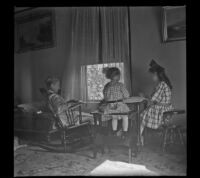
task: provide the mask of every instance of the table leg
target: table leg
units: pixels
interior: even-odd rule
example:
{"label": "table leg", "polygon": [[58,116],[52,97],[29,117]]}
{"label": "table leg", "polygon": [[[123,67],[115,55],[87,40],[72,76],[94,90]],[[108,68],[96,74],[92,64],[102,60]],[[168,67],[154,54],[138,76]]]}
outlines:
{"label": "table leg", "polygon": [[94,121],[94,125],[97,126],[97,114],[93,114]]}
{"label": "table leg", "polygon": [[138,149],[141,144],[140,131],[140,104],[137,104],[137,145]]}
{"label": "table leg", "polygon": [[102,115],[99,115],[98,119],[99,123],[99,126],[102,127]]}
{"label": "table leg", "polygon": [[132,161],[132,151],[130,147],[129,149],[129,163],[133,162]]}
{"label": "table leg", "polygon": [[133,127],[133,120],[132,120],[130,115],[127,117],[131,119],[127,120],[130,122],[130,129],[134,128]]}

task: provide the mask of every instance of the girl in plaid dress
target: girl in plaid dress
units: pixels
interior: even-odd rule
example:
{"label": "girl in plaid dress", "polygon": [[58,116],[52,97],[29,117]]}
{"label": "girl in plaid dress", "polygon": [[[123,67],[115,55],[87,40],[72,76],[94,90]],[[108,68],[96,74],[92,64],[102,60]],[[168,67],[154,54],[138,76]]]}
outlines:
{"label": "girl in plaid dress", "polygon": [[153,81],[158,84],[157,85],[154,90],[154,91],[151,96],[149,103],[149,105],[141,114],[141,119],[142,119],[140,131],[141,137],[142,146],[144,144],[144,140],[143,133],[145,127],[156,129],[160,127],[163,123],[163,112],[168,111],[173,109],[173,107],[171,103],[171,98],[172,92],[171,94],[172,86],[164,71],[164,68],[163,68],[157,64],[153,59],[150,64],[150,66],[151,66],[149,70],[153,75]]}
{"label": "girl in plaid dress", "polygon": [[[67,116],[66,116],[65,112],[68,108],[70,105],[65,101],[63,97],[58,94],[58,93],[60,89],[60,83],[59,79],[58,79],[54,77],[48,77],[46,81],[46,85],[48,90],[48,97],[50,102],[50,106],[54,113],[57,113],[61,121],[64,126],[68,126],[69,125]],[[78,117],[75,116],[75,122],[78,122]],[[54,130],[56,128],[54,124],[53,127]],[[78,116],[78,113],[77,114]]]}
{"label": "girl in plaid dress", "polygon": [[[48,77],[46,80],[46,84],[48,91],[48,98],[50,102],[50,106],[54,113],[57,113],[61,121],[64,126],[68,126],[69,124],[69,122],[65,112],[72,104],[73,103],[66,102],[64,98],[60,95],[58,94],[60,89],[60,83],[59,79],[58,79],[54,77]],[[83,112],[81,112],[82,118],[82,122],[91,121],[91,123],[93,118],[90,114]],[[74,114],[74,120],[75,124],[79,124],[79,111],[75,111]],[[55,122],[53,125],[53,129],[56,129]]]}
{"label": "girl in plaid dress", "polygon": [[[120,78],[120,71],[119,69],[115,67],[110,67],[112,68],[108,68],[103,72],[106,74],[106,78],[110,79],[111,81],[107,83],[104,87],[103,91],[104,99],[105,103],[107,101],[114,101],[124,99],[129,97],[129,93],[127,89],[125,87],[123,83],[119,82]],[[128,112],[129,110],[128,106],[125,103],[121,102],[117,102],[113,103],[107,103],[103,110],[105,114],[111,113]],[[112,128],[115,135],[117,131],[118,120],[121,119],[122,119],[123,135],[125,136],[128,130],[128,116],[121,115],[117,115],[115,116],[103,117],[108,120],[111,119],[112,119]]]}

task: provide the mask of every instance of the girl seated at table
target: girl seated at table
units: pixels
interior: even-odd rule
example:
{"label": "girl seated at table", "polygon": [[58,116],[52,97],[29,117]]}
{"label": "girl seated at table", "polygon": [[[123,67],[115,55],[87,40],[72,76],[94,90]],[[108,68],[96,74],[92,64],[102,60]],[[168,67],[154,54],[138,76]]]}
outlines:
{"label": "girl seated at table", "polygon": [[[104,68],[103,72],[106,76],[107,79],[110,79],[110,83],[109,81],[104,87],[103,92],[105,104],[108,101],[114,101],[124,99],[129,97],[129,93],[123,83],[119,82],[120,78],[120,70],[116,67],[113,67],[109,68]],[[128,112],[129,110],[128,106],[125,103],[121,102],[116,102],[114,103],[107,103],[102,109],[100,104],[100,109],[106,114],[113,113],[117,113]],[[127,134],[128,128],[128,116],[124,115],[113,115],[106,118],[110,119],[111,117],[112,121],[112,126],[113,134],[116,135],[117,131],[118,120],[122,119],[122,127],[123,131],[122,136],[124,136]]]}
{"label": "girl seated at table", "polygon": [[[57,113],[61,121],[64,126],[69,126],[68,119],[65,112],[71,105],[70,103],[66,102],[64,98],[58,94],[58,93],[60,89],[60,83],[59,79],[58,79],[54,77],[48,77],[46,80],[46,84],[48,91],[48,98],[50,102],[50,108],[54,111],[52,112]],[[92,116],[90,114],[84,113],[82,111],[82,116],[87,116],[82,118],[83,123],[84,121],[91,120]],[[74,119],[74,121],[77,125],[79,123],[79,119],[78,118],[79,112],[77,111],[73,114],[75,114]],[[54,127],[55,129],[55,126]]]}
{"label": "girl seated at table", "polygon": [[171,103],[171,98],[172,92],[171,94],[172,87],[171,83],[167,76],[166,76],[164,68],[159,65],[153,60],[152,60],[150,64],[150,67],[149,72],[152,74],[152,78],[156,86],[153,92],[149,101],[148,106],[141,114],[141,125],[140,129],[141,139],[141,144],[144,145],[144,139],[143,132],[145,127],[155,129],[159,128],[162,124],[163,112],[168,111],[173,109],[173,107]]}

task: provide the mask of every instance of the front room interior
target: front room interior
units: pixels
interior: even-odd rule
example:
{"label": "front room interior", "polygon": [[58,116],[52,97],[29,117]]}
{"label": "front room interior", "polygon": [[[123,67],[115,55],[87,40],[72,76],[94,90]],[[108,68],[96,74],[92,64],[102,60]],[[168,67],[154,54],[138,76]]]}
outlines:
{"label": "front room interior", "polygon": [[[148,175],[187,175],[187,156],[186,77],[186,61],[185,6],[131,6],[128,7],[15,7],[15,40],[14,63],[14,176],[58,176],[81,175]],[[143,113],[156,104],[148,105],[155,87],[149,67],[152,60],[163,70],[173,87],[170,91],[170,103],[174,108],[162,112],[161,127],[154,129],[145,127],[143,135],[140,135]],[[59,114],[51,109],[48,104],[49,100],[47,78],[51,78],[50,89],[55,80],[59,81],[60,87],[56,96],[64,99],[69,106],[65,114],[70,124],[64,126]],[[113,68],[120,70],[119,81],[129,94],[127,98],[105,100],[106,83],[113,80],[112,76],[106,77],[104,69]],[[107,114],[99,109],[101,101],[105,101],[107,106],[121,103],[130,109],[116,114]],[[115,136],[113,135],[115,117],[119,119]],[[125,125],[124,118],[128,119],[128,130],[124,129]],[[164,122],[165,117],[170,120],[170,124]],[[126,131],[124,138],[119,136]],[[78,118],[77,124],[73,119]],[[78,113],[76,118],[73,113]],[[165,87],[169,87],[168,81]],[[168,106],[157,106],[163,108]]]}

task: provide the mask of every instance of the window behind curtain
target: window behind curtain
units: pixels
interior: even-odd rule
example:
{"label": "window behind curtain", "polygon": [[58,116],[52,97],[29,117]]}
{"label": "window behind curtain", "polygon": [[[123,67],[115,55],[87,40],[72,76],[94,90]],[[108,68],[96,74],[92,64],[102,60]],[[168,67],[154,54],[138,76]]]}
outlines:
{"label": "window behind curtain", "polygon": [[[81,85],[84,85],[80,88],[84,89],[81,91],[82,95],[86,95],[87,96],[82,96],[82,98],[86,98],[87,101],[98,101],[103,99],[103,89],[106,83],[107,83],[111,80],[107,79],[106,80],[105,74],[102,73],[103,68],[108,67],[117,67],[120,69],[121,75],[120,82],[124,83],[124,63],[106,63],[102,64],[99,64],[82,66],[81,71]],[[86,92],[83,92],[84,91]]]}

